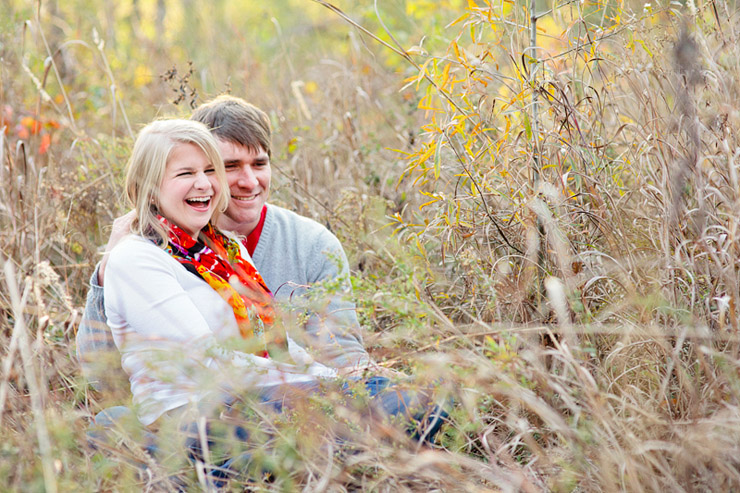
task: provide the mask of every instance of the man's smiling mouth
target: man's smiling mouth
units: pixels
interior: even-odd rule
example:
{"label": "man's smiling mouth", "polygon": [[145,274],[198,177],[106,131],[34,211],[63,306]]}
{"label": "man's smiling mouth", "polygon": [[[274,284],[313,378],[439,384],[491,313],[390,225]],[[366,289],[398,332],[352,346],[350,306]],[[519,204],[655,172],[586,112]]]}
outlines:
{"label": "man's smiling mouth", "polygon": [[252,201],[257,198],[260,194],[255,194],[251,195],[243,196],[238,196],[232,195],[232,199],[239,201],[245,202]]}

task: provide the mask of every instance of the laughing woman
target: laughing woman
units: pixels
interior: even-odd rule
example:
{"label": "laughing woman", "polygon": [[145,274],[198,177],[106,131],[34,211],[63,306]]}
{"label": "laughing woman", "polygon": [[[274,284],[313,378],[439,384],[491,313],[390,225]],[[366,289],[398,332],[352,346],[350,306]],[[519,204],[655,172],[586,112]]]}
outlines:
{"label": "laughing woman", "polygon": [[[140,422],[148,427],[166,413],[171,415],[186,407],[213,407],[228,399],[226,395],[236,388],[262,389],[284,384],[298,384],[336,376],[335,370],[313,362],[304,350],[273,329],[274,314],[270,292],[236,241],[216,230],[212,225],[216,216],[225,209],[228,199],[224,167],[216,142],[207,128],[200,123],[186,120],[164,120],[151,123],[140,132],[127,168],[126,195],[136,212],[131,234],[111,251],[106,273],[105,309],[115,342],[121,354],[122,366],[129,376],[134,403]],[[225,350],[225,341],[242,340],[239,350]]]}

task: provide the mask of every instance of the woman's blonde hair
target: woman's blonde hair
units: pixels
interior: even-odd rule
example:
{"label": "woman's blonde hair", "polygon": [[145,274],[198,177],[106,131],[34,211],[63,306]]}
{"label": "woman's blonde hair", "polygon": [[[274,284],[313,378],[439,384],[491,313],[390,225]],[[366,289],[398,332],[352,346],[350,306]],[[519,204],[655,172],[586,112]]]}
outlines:
{"label": "woman's blonde hair", "polygon": [[214,198],[215,210],[211,222],[215,224],[217,217],[226,209],[229,199],[228,186],[223,161],[220,155],[217,142],[205,125],[192,120],[170,119],[153,121],[141,130],[135,142],[131,157],[127,164],[125,188],[127,199],[136,212],[136,219],[132,225],[132,232],[153,240],[164,247],[167,243],[167,232],[158,219],[159,191],[164,176],[167,163],[173,149],[179,144],[194,144],[203,151],[213,167],[221,189]]}

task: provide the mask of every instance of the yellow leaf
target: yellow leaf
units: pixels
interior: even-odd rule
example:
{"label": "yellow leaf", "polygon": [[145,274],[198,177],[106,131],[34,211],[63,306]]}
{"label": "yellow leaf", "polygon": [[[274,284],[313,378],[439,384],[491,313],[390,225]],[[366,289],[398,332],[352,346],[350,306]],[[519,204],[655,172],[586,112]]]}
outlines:
{"label": "yellow leaf", "polygon": [[451,65],[452,64],[447,63],[443,71],[442,76],[442,80],[440,84],[441,88],[444,88],[447,84],[449,80],[449,76]]}
{"label": "yellow leaf", "polygon": [[640,45],[647,54],[652,58],[653,56],[653,54],[649,49],[643,40],[639,39],[635,41],[640,44]]}
{"label": "yellow leaf", "polygon": [[419,210],[421,210],[425,207],[441,200],[440,198],[436,198],[434,199],[424,203],[419,206]]}
{"label": "yellow leaf", "polygon": [[446,26],[448,28],[453,26],[464,20],[465,20],[469,17],[469,13],[466,12],[466,13],[461,16],[455,20],[451,23]]}

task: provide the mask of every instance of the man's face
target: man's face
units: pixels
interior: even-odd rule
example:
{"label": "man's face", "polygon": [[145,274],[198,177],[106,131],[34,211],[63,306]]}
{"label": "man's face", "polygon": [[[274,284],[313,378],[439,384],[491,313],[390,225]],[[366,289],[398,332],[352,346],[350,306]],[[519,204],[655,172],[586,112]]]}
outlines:
{"label": "man's face", "polygon": [[267,152],[261,148],[256,151],[230,141],[217,139],[220,151],[224,161],[227,180],[231,197],[227,210],[218,220],[218,226],[222,229],[246,235],[252,232],[259,222],[261,212],[269,194],[271,175],[271,168]]}

